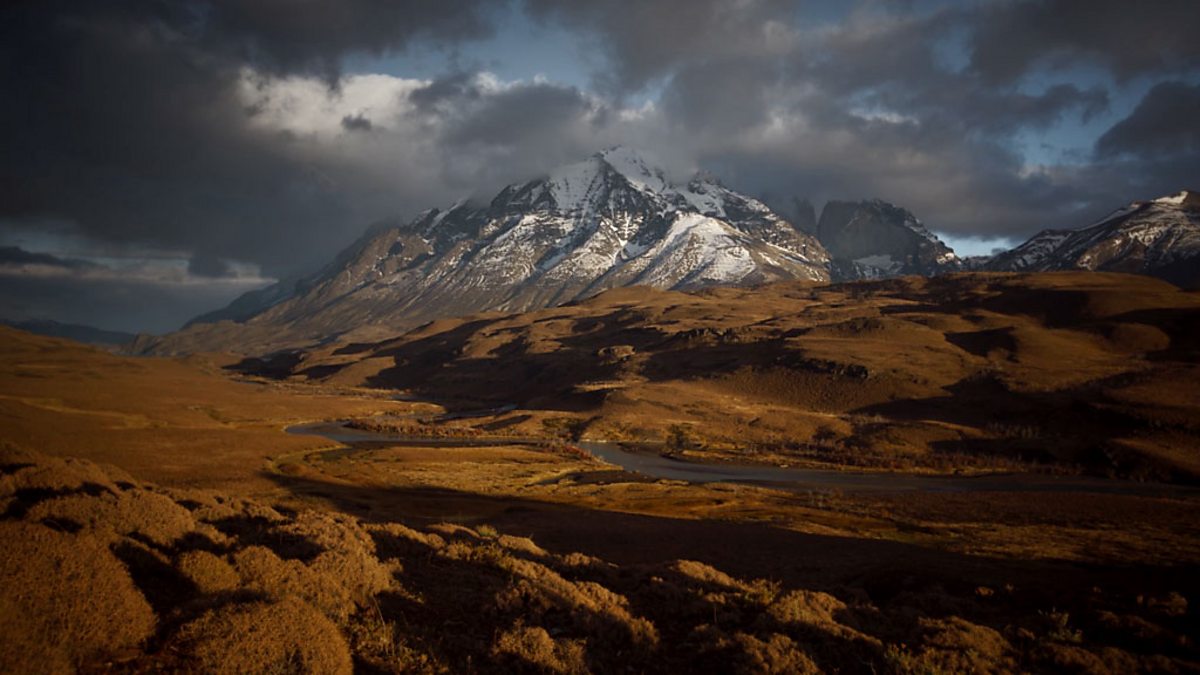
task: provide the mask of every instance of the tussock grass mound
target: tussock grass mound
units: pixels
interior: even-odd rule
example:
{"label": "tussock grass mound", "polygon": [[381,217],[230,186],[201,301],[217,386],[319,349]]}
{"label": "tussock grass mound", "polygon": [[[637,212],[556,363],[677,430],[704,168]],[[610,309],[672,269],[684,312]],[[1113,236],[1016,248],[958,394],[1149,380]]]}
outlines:
{"label": "tussock grass mound", "polygon": [[90,662],[142,643],[153,633],[156,621],[154,613],[119,560],[108,550],[101,539],[88,535],[70,535],[41,525],[0,521],[0,672],[68,672],[76,665]]}
{"label": "tussock grass mound", "polygon": [[1120,672],[1189,670],[1200,658],[1188,635],[1195,619],[1187,598],[1177,593],[1139,598],[1135,606],[1109,602],[1080,614],[1003,605],[1010,596],[991,591],[954,594],[865,578],[862,588],[789,588],[776,581],[740,578],[692,559],[623,567],[580,553],[559,554],[492,528],[445,524],[419,529],[398,523],[368,523],[340,514],[292,511],[210,493],[162,489],[97,465],[4,449],[0,459],[0,672],[191,671],[219,673],[480,672],[592,673],[647,672],[813,673],[820,672],[1014,672],[1068,669]]}
{"label": "tussock grass mound", "polygon": [[187,656],[186,665],[205,673],[236,675],[268,675],[287,672],[345,675],[353,672],[350,651],[337,627],[313,607],[294,597],[286,597],[276,602],[258,602],[230,605],[207,613],[181,628],[176,635],[176,647]]}

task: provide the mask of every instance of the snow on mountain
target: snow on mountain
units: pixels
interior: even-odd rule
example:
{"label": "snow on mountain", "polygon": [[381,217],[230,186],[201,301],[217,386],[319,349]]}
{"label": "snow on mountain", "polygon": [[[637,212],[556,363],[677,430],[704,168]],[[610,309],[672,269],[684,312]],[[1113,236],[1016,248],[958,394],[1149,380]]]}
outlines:
{"label": "snow on mountain", "polygon": [[1186,190],[1177,194],[1148,201],[1136,202],[1115,211],[1092,225],[1076,230],[1045,230],[1014,249],[993,257],[983,266],[987,269],[997,271],[1044,271],[1081,269],[1146,274],[1159,277],[1188,288],[1200,287],[1200,193]]}
{"label": "snow on mountain", "polygon": [[[698,176],[683,186],[672,184],[665,172],[631,149],[614,148],[550,172],[546,177],[506,187],[488,204],[459,203],[446,210],[429,210],[407,224],[375,227],[322,271],[298,282],[265,289],[195,323],[174,341],[170,335],[154,349],[161,352],[227,347],[227,333],[240,333],[241,350],[304,344],[373,325],[396,330],[439,318],[492,310],[519,312],[576,300],[613,287],[642,284],[677,290],[722,284],[745,285],[787,279],[829,280],[829,256],[815,238],[798,230],[758,200],[733,192],[710,177]],[[209,319],[237,321],[238,330],[217,330]]]}

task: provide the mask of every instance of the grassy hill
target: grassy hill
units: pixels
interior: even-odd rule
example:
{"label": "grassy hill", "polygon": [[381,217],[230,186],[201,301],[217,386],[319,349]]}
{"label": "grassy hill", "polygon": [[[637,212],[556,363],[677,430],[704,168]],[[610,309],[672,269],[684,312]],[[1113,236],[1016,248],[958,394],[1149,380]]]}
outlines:
{"label": "grassy hill", "polygon": [[369,344],[339,344],[271,360],[249,359],[238,368],[290,380],[406,391],[417,397],[466,408],[513,405],[518,409],[489,423],[513,432],[534,433],[565,424],[581,436],[656,443],[671,437],[695,453],[748,460],[937,471],[1032,466],[1146,478],[1194,480],[1200,471],[1200,295],[1142,276],[1083,272],[1027,275],[967,274],[826,286],[786,283],[751,289],[717,289],[691,294],[636,288],[614,290],[577,304],[518,315],[488,314],[435,322],[393,339]]}

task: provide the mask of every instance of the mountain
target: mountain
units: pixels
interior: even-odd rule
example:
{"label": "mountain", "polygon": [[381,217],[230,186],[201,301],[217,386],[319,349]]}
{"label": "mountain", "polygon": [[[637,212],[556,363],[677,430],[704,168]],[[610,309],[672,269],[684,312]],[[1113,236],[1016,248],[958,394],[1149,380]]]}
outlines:
{"label": "mountain", "polygon": [[983,268],[998,271],[1043,271],[1076,270],[1111,271],[1145,274],[1162,278],[1185,288],[1200,288],[1200,192],[1185,190],[1176,195],[1136,202],[1115,211],[1095,224],[1076,230],[1045,230],[1014,249],[1001,253],[984,263]]}
{"label": "mountain", "polygon": [[828,256],[820,244],[759,201],[730,190],[711,177],[697,176],[682,187],[670,183],[664,172],[630,149],[614,148],[559,169],[544,178],[506,187],[488,204],[461,203],[444,210],[431,209],[405,225],[385,224],[374,228],[319,273],[295,283],[279,285],[243,296],[229,306],[143,349],[155,353],[215,350],[259,351],[309,344],[354,331],[358,335],[409,328],[439,318],[491,310],[517,312],[575,301],[614,287],[641,285],[681,290],[717,285],[752,285],[779,280],[829,281]]}
{"label": "mountain", "polygon": [[52,337],[66,338],[80,342],[99,345],[112,346],[126,344],[135,339],[135,334],[116,331],[106,330],[87,325],[63,323],[52,320],[39,320],[34,319],[21,321],[0,321],[5,325],[31,333]]}
{"label": "mountain", "polygon": [[859,202],[830,201],[824,207],[816,227],[816,236],[832,256],[831,276],[836,281],[892,277],[912,274],[930,276],[962,269],[961,262],[954,252],[932,233],[909,211],[881,200],[876,199]]}
{"label": "mountain", "polygon": [[798,229],[815,237],[817,233],[817,214],[814,206],[807,198],[793,197],[788,200],[779,201],[767,200],[768,205],[784,216]]}

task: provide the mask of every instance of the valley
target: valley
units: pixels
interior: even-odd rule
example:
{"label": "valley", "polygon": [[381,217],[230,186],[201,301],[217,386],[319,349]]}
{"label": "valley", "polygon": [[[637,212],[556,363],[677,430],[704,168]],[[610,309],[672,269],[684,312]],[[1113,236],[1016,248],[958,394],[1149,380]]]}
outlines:
{"label": "valley", "polygon": [[[0,328],[0,412],[6,421],[0,527],[24,542],[0,562],[32,579],[78,562],[79,551],[101,560],[79,602],[65,605],[70,581],[43,583],[35,593],[0,595],[10,622],[10,670],[46,662],[133,673],[197,663],[233,668],[283,659],[323,672],[598,672],[629,664],[639,671],[844,672],[1187,670],[1200,659],[1192,640],[1200,539],[1195,522],[1198,406],[1194,393],[1200,296],[1154,279],[1120,274],[1060,273],[1035,275],[971,274],[825,285],[802,282],[686,293],[629,287],[552,309],[439,321],[378,343],[342,343],[266,358],[214,353],[183,358],[133,358]],[[83,623],[98,608],[128,621],[85,634],[29,617],[62,616]],[[230,639],[244,625],[260,626],[253,641]]]}
{"label": "valley", "polygon": [[0,675],[700,675],[1200,675],[1200,40],[1198,0],[1115,1],[431,0],[57,0],[0,3],[0,225]]}
{"label": "valley", "polygon": [[[690,294],[635,288],[613,290],[579,303],[523,314],[486,314],[435,322],[389,341],[338,345],[239,361],[238,371],[285,381],[396,390],[463,409],[512,408],[484,425],[484,431],[529,436],[557,435],[570,440],[606,440],[663,447],[681,456],[814,468],[865,469],[937,473],[1017,470],[1192,481],[1200,465],[1183,447],[1195,447],[1200,403],[1195,399],[1197,295],[1147,277],[1078,272],[1031,275],[964,274],[927,279],[917,277],[829,286],[790,282],[753,289],[712,289]],[[380,420],[368,429],[445,434],[481,425],[478,419]]]}

